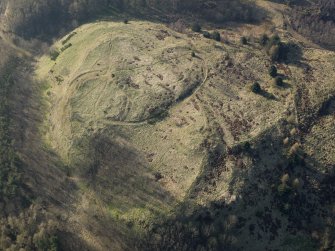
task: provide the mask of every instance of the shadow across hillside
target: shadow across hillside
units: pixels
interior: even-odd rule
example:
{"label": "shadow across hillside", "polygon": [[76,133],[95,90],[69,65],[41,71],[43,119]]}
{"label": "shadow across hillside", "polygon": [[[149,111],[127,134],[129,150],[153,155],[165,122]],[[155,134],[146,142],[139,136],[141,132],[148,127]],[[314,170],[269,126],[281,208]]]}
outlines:
{"label": "shadow across hillside", "polygon": [[234,1],[225,0],[221,1],[216,0],[210,2],[202,0],[200,1],[183,0],[151,1],[128,1],[120,0],[116,1],[108,0],[86,1],[63,1],[59,0],[53,1],[43,1],[29,0],[25,1],[13,0],[12,2],[4,1],[2,9],[6,9],[6,18],[4,18],[3,27],[5,31],[12,32],[26,39],[37,39],[50,40],[76,27],[81,24],[98,20],[111,19],[121,21],[134,18],[167,23],[173,22],[181,18],[201,21],[214,23],[233,22],[256,23],[264,19],[266,13],[251,2],[238,0]]}
{"label": "shadow across hillside", "polygon": [[[272,128],[272,135],[266,132],[254,142],[250,142],[251,147],[246,150],[232,151],[234,158],[243,159],[247,157],[252,159],[252,167],[244,168],[234,167],[229,189],[230,193],[235,199],[224,198],[212,202],[204,206],[198,205],[191,199],[182,204],[175,210],[175,214],[171,218],[159,219],[150,230],[148,236],[143,245],[150,248],[140,250],[237,250],[293,250],[316,249],[321,246],[327,250],[333,250],[335,242],[333,238],[335,230],[331,225],[335,222],[331,207],[335,204],[334,188],[332,184],[335,178],[335,173],[322,173],[318,167],[322,165],[301,150],[294,155],[288,156],[288,149],[283,144],[280,136],[284,128]],[[215,179],[213,174],[212,179],[206,181],[206,184],[211,184]],[[216,167],[223,168],[221,164]],[[222,170],[222,176],[226,171]],[[315,233],[323,237],[317,237]]]}
{"label": "shadow across hillside", "polygon": [[[149,167],[143,156],[118,132],[117,127],[105,133],[101,133],[90,136],[89,145],[82,148],[79,147],[78,152],[83,158],[79,160],[74,160],[81,177],[87,181],[87,185],[97,192],[97,196],[107,203],[111,206],[115,206],[118,210],[125,211],[134,207],[143,207],[151,205],[152,209],[162,207],[173,203],[173,198],[165,191],[155,179],[153,172]],[[82,141],[87,143],[87,138]]]}

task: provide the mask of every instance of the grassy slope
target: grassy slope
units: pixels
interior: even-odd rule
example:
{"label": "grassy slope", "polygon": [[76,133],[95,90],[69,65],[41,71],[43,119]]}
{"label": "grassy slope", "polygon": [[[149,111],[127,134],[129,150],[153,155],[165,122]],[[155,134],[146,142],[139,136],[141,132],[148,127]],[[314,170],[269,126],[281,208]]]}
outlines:
{"label": "grassy slope", "polygon": [[[273,170],[274,166],[286,163],[285,151],[299,139],[288,132],[297,125],[307,123],[310,112],[315,113],[322,104],[334,90],[332,83],[333,54],[324,50],[306,49],[300,63],[287,66],[278,64],[279,72],[287,77],[285,88],[274,87],[267,71],[271,63],[261,48],[255,42],[245,46],[238,45],[236,40],[240,35],[261,34],[262,28],[256,26],[240,27],[234,31],[222,30],[229,43],[223,44],[205,39],[195,34],[187,36],[173,32],[162,25],[134,21],[127,25],[119,23],[97,23],[84,26],[76,30],[77,34],[67,42],[73,45],[63,52],[54,63],[46,56],[39,61],[38,75],[49,81],[50,119],[48,141],[70,166],[78,165],[89,170],[83,177],[74,176],[73,180],[81,186],[82,200],[77,205],[78,215],[82,214],[83,208],[96,210],[103,215],[110,215],[119,225],[124,235],[129,231],[124,225],[143,228],[150,222],[150,216],[164,214],[176,203],[192,197],[195,204],[206,206],[212,201],[225,201],[233,206],[235,213],[246,218],[251,217],[251,223],[263,225],[254,221],[253,214],[267,206],[272,206],[272,193],[260,198],[261,193],[253,193],[255,184],[262,191],[278,183],[285,170]],[[198,83],[194,93],[186,99],[178,100],[184,83],[179,81],[175,90],[168,86],[180,72],[189,71],[192,60],[199,64],[200,87],[196,76],[187,81]],[[147,123],[152,118],[146,109],[149,104],[159,107],[166,102],[163,95],[167,88],[173,95],[166,108],[169,114],[153,124]],[[273,209],[273,216],[279,218],[283,224],[272,246],[280,246],[292,237],[285,230],[288,218],[278,209]],[[258,250],[264,248],[272,237],[260,227],[257,231],[263,235],[263,240],[255,243],[247,229],[239,233],[239,237],[252,242],[251,247]],[[231,155],[229,151],[245,141],[251,142],[253,151],[258,152],[258,157],[251,156],[244,152]],[[158,62],[167,47],[175,48],[178,59],[170,59],[166,64]],[[249,196],[255,201],[263,201],[245,212],[240,195]],[[248,86],[255,81],[260,82],[267,95],[263,96],[251,93]],[[285,39],[298,41],[281,27],[282,20],[278,14],[277,30]],[[225,160],[214,168],[208,163],[216,150]],[[117,84],[130,76],[137,87],[107,85],[108,81]],[[131,100],[135,105],[109,99],[119,92]],[[103,244],[94,244],[95,236],[79,233],[98,250],[103,250]],[[309,146],[315,144],[316,140],[313,132],[306,136]],[[140,57],[140,68],[133,68],[134,56]],[[282,146],[281,141],[289,136],[289,146]],[[173,35],[161,40],[154,35],[165,36],[166,32]],[[110,111],[104,112],[107,103],[114,104]],[[199,58],[191,59],[192,49]],[[271,178],[266,177],[265,172],[273,172]],[[325,124],[320,120],[321,126],[316,124],[315,131]],[[283,127],[285,120],[294,122]],[[117,77],[117,81],[111,80],[111,73]],[[151,69],[148,73],[144,70],[149,64]],[[275,99],[265,98],[271,94],[275,95]],[[55,46],[62,48],[61,39]],[[130,112],[124,112],[124,107],[130,107]],[[159,182],[154,181],[159,172]],[[175,63],[173,70],[168,66]],[[163,84],[159,75],[163,74]],[[239,171],[236,166],[243,166]]]}

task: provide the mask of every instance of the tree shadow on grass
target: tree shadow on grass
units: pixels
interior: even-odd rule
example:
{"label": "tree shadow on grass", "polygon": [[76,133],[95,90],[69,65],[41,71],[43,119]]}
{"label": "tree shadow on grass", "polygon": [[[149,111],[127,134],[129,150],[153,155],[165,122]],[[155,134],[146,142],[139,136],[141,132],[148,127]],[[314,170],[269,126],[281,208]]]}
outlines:
{"label": "tree shadow on grass", "polygon": [[277,88],[286,89],[288,89],[292,87],[292,85],[284,81],[283,82],[280,86],[277,86]]}
{"label": "tree shadow on grass", "polygon": [[279,77],[283,79],[284,80],[286,80],[290,78],[284,74],[278,73],[277,73],[276,77]]}
{"label": "tree shadow on grass", "polygon": [[278,98],[273,94],[265,90],[261,90],[258,94],[269,100],[279,101],[278,100]]}

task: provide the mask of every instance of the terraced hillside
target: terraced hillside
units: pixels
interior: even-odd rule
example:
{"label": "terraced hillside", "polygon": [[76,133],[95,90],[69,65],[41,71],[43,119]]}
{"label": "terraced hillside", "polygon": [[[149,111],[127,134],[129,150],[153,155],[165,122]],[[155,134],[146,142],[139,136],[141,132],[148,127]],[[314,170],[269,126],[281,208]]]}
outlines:
{"label": "terraced hillside", "polygon": [[[51,105],[49,141],[69,165],[79,166],[89,172],[97,172],[88,161],[86,152],[92,138],[116,134],[125,135],[130,144],[134,144],[152,169],[163,176],[161,182],[165,184],[167,190],[179,198],[184,196],[200,172],[207,151],[200,146],[210,139],[211,130],[215,129],[219,143],[224,147],[231,147],[254,138],[283,119],[294,111],[294,97],[291,88],[278,89],[272,86],[271,79],[267,72],[271,62],[260,49],[252,53],[248,47],[238,49],[203,38],[196,34],[189,36],[179,34],[163,26],[142,22],[132,22],[131,24],[99,23],[85,26],[73,32],[69,41],[65,36],[55,47],[60,51],[69,44],[73,45],[62,52],[55,62],[47,56],[41,59],[38,73],[47,78],[50,88],[47,92]],[[249,85],[255,81],[260,81],[270,89],[260,96],[251,93]],[[271,96],[272,92],[276,93],[279,97]],[[67,41],[64,46],[61,41]]]}
{"label": "terraced hillside", "polygon": [[[284,208],[293,207],[292,197],[299,201],[306,193],[315,194],[317,189],[306,185],[286,199],[275,191],[283,175],[285,182],[306,183],[304,165],[296,161],[296,170],[290,170],[293,158],[301,144],[308,149],[317,141],[313,133],[301,131],[312,126],[309,120],[318,118],[318,111],[334,92],[333,78],[334,52],[301,46],[303,56],[290,56],[291,63],[276,63],[279,73],[285,80],[284,86],[276,86],[268,72],[272,63],[264,48],[256,41],[268,24],[246,26],[234,31],[220,30],[226,42],[217,42],[190,31],[183,35],[163,25],[140,21],[131,21],[130,23],[98,22],[81,26],[54,44],[52,54],[41,57],[37,67],[37,77],[46,84],[45,99],[49,102],[48,115],[45,121],[45,140],[61,157],[67,167],[70,179],[79,184],[82,199],[75,205],[81,213],[83,207],[92,210],[91,205],[98,203],[99,207],[94,209],[106,217],[116,221],[122,236],[130,230],[122,228],[125,223],[135,235],[145,235],[159,218],[170,221],[169,216],[176,206],[184,209],[172,213],[182,217],[199,213],[196,208],[203,207],[213,217],[216,209],[207,206],[214,202],[223,207],[215,224],[227,224],[226,235],[235,235],[220,241],[221,229],[202,237],[206,243],[215,238],[214,251],[222,245],[235,249],[244,249],[246,244],[236,241],[241,238],[248,240],[251,250],[287,245],[297,251],[305,241],[314,242],[301,223],[294,225],[289,212]],[[286,42],[299,43],[298,37],[282,28],[284,21],[278,14],[277,31]],[[271,221],[275,220],[270,231],[263,227],[263,223],[254,221],[254,214],[260,214],[259,218],[266,222],[262,211],[271,207]],[[98,235],[82,233],[84,239],[98,250],[104,250]],[[167,231],[178,231],[161,222],[156,234],[165,236]],[[168,244],[150,240],[153,250],[168,250]],[[244,45],[240,45],[239,38],[248,33],[254,35],[254,39]],[[255,82],[259,82],[263,91],[259,94],[251,92],[251,85]],[[169,241],[185,242],[184,237],[169,236]],[[301,212],[297,221],[304,221],[312,215]],[[259,242],[255,243],[249,226],[260,237]],[[191,246],[186,245],[178,250],[192,250]],[[186,210],[183,204],[196,204]],[[73,215],[71,221],[78,221],[78,215]],[[293,228],[298,237],[286,228]],[[315,213],[325,209],[317,206]],[[237,215],[233,223],[226,222]],[[191,216],[190,225],[196,221]],[[281,5],[270,4],[267,8]],[[302,203],[313,203],[308,199]],[[322,156],[332,154],[327,151]],[[321,125],[315,125],[316,131]]]}

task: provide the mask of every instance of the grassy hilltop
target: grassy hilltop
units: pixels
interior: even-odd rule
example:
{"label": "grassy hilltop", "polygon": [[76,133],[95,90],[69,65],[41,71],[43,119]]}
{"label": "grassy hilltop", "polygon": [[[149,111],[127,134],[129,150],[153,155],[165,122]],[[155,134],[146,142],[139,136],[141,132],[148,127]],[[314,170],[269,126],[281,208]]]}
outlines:
{"label": "grassy hilltop", "polygon": [[[315,137],[301,132],[299,125],[308,124],[310,114],[305,114],[307,96],[297,94],[306,91],[306,84],[311,93],[308,99],[308,109],[317,111],[328,98],[335,88],[332,84],[333,53],[316,49],[300,49],[302,55],[288,55],[287,62],[272,62],[264,47],[258,40],[262,34],[259,26],[253,25],[233,31],[218,30],[225,37],[225,41],[216,41],[189,30],[186,34],[176,32],[164,25],[140,21],[128,22],[98,22],[81,26],[54,44],[51,54],[43,56],[39,61],[37,71],[39,78],[46,81],[45,99],[49,101],[48,116],[45,125],[47,143],[60,155],[67,166],[70,177],[81,184],[81,192],[84,199],[76,206],[81,208],[88,198],[87,193],[94,193],[94,199],[99,201],[103,214],[142,233],[158,219],[183,203],[194,203],[202,207],[210,202],[223,200],[235,205],[233,210],[241,217],[247,219],[242,226],[255,225],[251,215],[265,207],[273,207],[277,202],[272,201],[272,196],[280,196],[275,193],[261,196],[262,203],[252,206],[253,210],[241,212],[242,205],[239,198],[246,193],[250,201],[257,201],[260,195],[251,190],[254,186],[281,188],[280,179],[287,174],[290,178],[287,182],[303,182],[300,172],[304,169],[299,163],[294,171],[284,170],[291,165],[290,155],[295,155],[302,142],[307,140],[302,149],[309,149]],[[295,237],[285,230],[291,223],[281,206],[288,207],[294,202],[284,200],[277,209],[273,208],[273,216],[282,223],[275,226],[277,232],[267,235],[259,222],[258,234],[266,236],[263,242],[249,244],[252,250],[265,248],[268,238],[273,239],[273,246],[279,246]],[[243,244],[230,239],[221,242],[218,231],[202,238],[217,238],[215,249],[221,244],[243,249]],[[277,86],[269,73],[269,67],[274,64],[278,69],[277,75],[284,77],[284,84]],[[300,42],[284,30],[277,29],[285,44]],[[306,77],[313,68],[313,76],[325,84],[309,83],[312,77]],[[254,34],[253,38],[241,45],[240,38],[246,34]],[[254,82],[260,83],[261,91],[255,94],[251,88]],[[252,238],[245,229],[234,238]],[[223,212],[214,222],[226,221],[229,214]],[[263,179],[267,172],[275,173],[269,180]],[[307,240],[305,233],[301,232],[300,241]],[[322,66],[314,60],[319,57],[323,58]],[[310,188],[306,187],[299,192],[303,196]],[[228,233],[237,227],[233,224],[228,227]],[[209,213],[213,214],[216,210],[209,207]],[[281,26],[279,15],[275,21]],[[188,213],[197,213],[195,208]]]}

